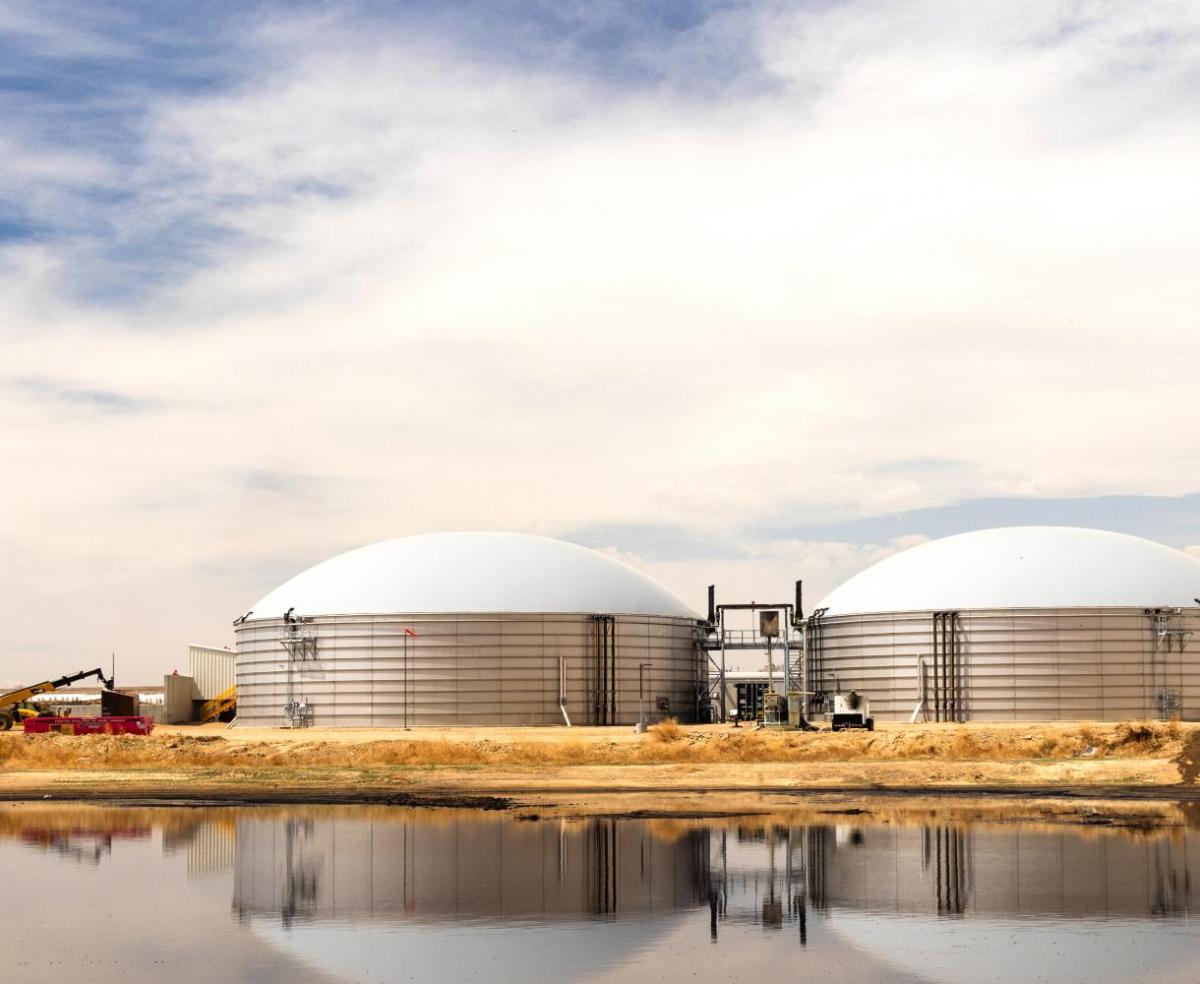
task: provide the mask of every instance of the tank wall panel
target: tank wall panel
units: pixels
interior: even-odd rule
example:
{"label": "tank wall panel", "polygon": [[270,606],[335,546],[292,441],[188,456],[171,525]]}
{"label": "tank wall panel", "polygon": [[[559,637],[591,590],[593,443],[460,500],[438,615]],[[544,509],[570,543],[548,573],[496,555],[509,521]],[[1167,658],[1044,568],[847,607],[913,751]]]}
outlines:
{"label": "tank wall panel", "polygon": [[[1185,719],[1200,720],[1200,608],[1186,608],[1173,613],[1167,619],[1168,634],[1159,635],[1153,615],[1142,608],[1101,608],[1093,609],[981,610],[959,612],[958,641],[966,718],[980,720],[1120,719],[1163,716],[1162,695],[1167,694],[1179,702],[1178,712]],[[908,720],[922,694],[918,666],[924,661],[927,687],[932,688],[933,612],[838,616],[823,620],[814,663],[820,673],[809,682],[815,690],[855,690],[870,698],[873,716],[881,720]]]}
{"label": "tank wall panel", "polygon": [[[313,726],[492,725],[562,725],[559,706],[560,662],[565,673],[566,706],[574,724],[593,723],[596,703],[596,628],[590,616],[554,615],[429,616],[330,616],[302,624],[299,631],[315,639],[315,651],[290,660],[283,644],[286,630],[282,620],[247,622],[237,632],[238,719],[241,726],[281,726],[289,699],[303,702],[311,709]],[[649,616],[615,616],[616,682],[616,723],[631,724],[639,717],[639,671],[643,676],[648,721],[671,715],[686,719],[692,715],[706,667],[692,620]],[[655,699],[666,698],[670,710],[658,711]]]}

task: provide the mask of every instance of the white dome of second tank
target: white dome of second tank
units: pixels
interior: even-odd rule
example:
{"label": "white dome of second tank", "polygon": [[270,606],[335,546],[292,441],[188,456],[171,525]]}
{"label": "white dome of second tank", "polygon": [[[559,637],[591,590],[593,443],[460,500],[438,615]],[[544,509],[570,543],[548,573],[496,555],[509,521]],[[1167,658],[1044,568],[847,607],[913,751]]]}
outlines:
{"label": "white dome of second tank", "polygon": [[1195,606],[1200,593],[1200,561],[1178,550],[1141,538],[1107,531],[1068,527],[1011,527],[976,531],[927,542],[881,561],[847,580],[820,603],[829,616],[891,612],[981,609]]}
{"label": "white dome of second tank", "polygon": [[300,573],[254,604],[251,620],[282,617],[291,608],[298,616],[404,613],[583,613],[699,617],[681,600],[656,581],[625,564],[578,545],[542,536],[503,532],[453,532],[404,537],[365,546],[334,557]]}

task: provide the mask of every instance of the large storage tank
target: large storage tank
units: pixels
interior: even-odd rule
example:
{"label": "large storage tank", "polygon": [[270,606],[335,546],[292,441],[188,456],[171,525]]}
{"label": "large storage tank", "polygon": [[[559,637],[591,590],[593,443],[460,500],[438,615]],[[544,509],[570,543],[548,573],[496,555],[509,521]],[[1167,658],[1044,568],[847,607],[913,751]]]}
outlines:
{"label": "large storage tank", "polygon": [[824,599],[805,626],[808,689],[822,693],[853,690],[870,698],[872,713],[878,719],[983,720],[1126,719],[1140,717],[1200,717],[1200,560],[1161,544],[1113,532],[1061,527],[1021,527],[976,531],[926,543],[888,558],[848,580]]}
{"label": "large storage tank", "polygon": [[263,598],[236,625],[238,726],[316,725],[321,726],[520,725],[634,723],[645,705],[649,722],[668,716],[692,719],[706,671],[699,617],[660,584],[620,562],[575,545],[543,537],[508,533],[448,533],[407,537],[353,550],[306,570]]}

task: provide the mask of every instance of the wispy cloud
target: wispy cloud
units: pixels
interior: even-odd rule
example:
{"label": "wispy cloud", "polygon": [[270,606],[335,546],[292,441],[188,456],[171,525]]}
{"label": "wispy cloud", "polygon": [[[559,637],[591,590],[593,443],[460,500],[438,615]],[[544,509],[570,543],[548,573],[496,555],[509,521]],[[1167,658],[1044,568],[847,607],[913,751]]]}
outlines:
{"label": "wispy cloud", "polygon": [[[0,586],[18,612],[6,646],[45,653],[41,616],[64,590],[85,600],[64,639],[154,655],[182,637],[222,630],[271,572],[384,536],[445,527],[507,527],[563,533],[640,558],[694,600],[708,581],[841,577],[902,539],[1018,517],[1133,525],[1180,545],[1197,542],[1185,510],[1200,481],[1185,430],[1195,411],[1195,258],[1200,248],[1197,9],[1169,0],[1122,6],[1084,0],[968,8],[942,0],[911,3],[424,3],[0,5],[0,340],[4,378],[36,383],[0,386],[6,466],[24,478],[0,492],[0,542],[10,548]],[[132,598],[155,609],[153,625],[118,617]],[[1168,497],[1106,506],[1117,492]]]}
{"label": "wispy cloud", "polygon": [[15,378],[6,380],[0,377],[0,389],[6,388],[33,401],[58,407],[84,414],[122,414],[143,413],[155,409],[156,403],[129,394],[103,389],[74,386],[46,378]]}

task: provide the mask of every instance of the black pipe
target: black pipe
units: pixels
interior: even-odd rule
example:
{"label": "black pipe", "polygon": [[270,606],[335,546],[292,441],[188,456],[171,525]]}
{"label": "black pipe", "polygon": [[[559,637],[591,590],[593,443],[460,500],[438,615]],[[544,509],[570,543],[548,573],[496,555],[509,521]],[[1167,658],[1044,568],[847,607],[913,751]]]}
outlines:
{"label": "black pipe", "polygon": [[942,720],[948,720],[948,708],[947,694],[949,689],[948,668],[946,656],[946,628],[945,617],[943,613],[939,613],[938,617],[939,629],[939,638],[941,669],[941,689],[939,695],[943,713]]}
{"label": "black pipe", "polygon": [[950,698],[953,702],[954,710],[954,721],[961,721],[962,717],[959,713],[959,642],[958,625],[955,624],[954,613],[950,612],[946,617],[949,623],[950,641],[950,666],[954,675],[954,685],[950,693]]}
{"label": "black pipe", "polygon": [[943,686],[943,720],[948,721],[953,720],[951,713],[952,709],[951,699],[953,691],[952,668],[950,657],[950,632],[948,618],[944,612],[941,617],[942,631]]}
{"label": "black pipe", "polygon": [[604,704],[603,700],[604,688],[604,677],[603,648],[601,634],[601,624],[599,616],[592,616],[595,638],[595,677],[594,720],[597,725],[603,724],[603,718]]}
{"label": "black pipe", "polygon": [[603,723],[607,725],[611,723],[609,719],[609,705],[610,701],[609,694],[611,687],[609,655],[609,645],[608,634],[609,630],[607,618],[601,616],[601,648],[604,673],[604,684],[601,694],[603,709]]}
{"label": "black pipe", "polygon": [[956,613],[950,613],[951,650],[954,667],[954,701],[955,721],[960,722],[964,719],[962,713],[962,682],[958,643],[958,625]]}
{"label": "black pipe", "polygon": [[960,648],[959,631],[960,625],[957,613],[951,613],[954,642],[955,670],[956,690],[955,701],[957,720],[961,722],[966,720],[964,703],[965,684],[962,671],[963,670]]}
{"label": "black pipe", "polygon": [[932,643],[931,647],[932,657],[932,699],[934,718],[935,722],[939,719],[937,714],[938,706],[938,634],[939,627],[936,612],[932,617]]}
{"label": "black pipe", "polygon": [[950,692],[952,714],[951,721],[959,722],[958,691],[959,687],[955,625],[953,613],[948,613],[946,617],[949,642],[949,660],[951,669],[952,681]]}
{"label": "black pipe", "polygon": [[708,585],[708,622],[711,626],[716,624],[716,613],[715,590],[715,585]]}
{"label": "black pipe", "polygon": [[942,639],[944,698],[944,720],[952,722],[953,669],[950,654],[950,629],[948,617],[944,612],[942,618]]}
{"label": "black pipe", "polygon": [[618,683],[617,662],[616,629],[615,619],[611,615],[607,618],[611,664],[610,685],[610,707],[609,724],[615,724],[617,715],[617,695]]}
{"label": "black pipe", "polygon": [[798,579],[795,583],[795,619],[797,623],[803,620],[803,581]]}
{"label": "black pipe", "polygon": [[600,622],[601,644],[601,656],[603,668],[603,686],[601,691],[602,713],[602,724],[609,724],[608,711],[609,699],[608,694],[610,685],[609,674],[608,639],[608,628],[606,619],[602,616]]}
{"label": "black pipe", "polygon": [[941,718],[940,713],[941,708],[940,671],[939,634],[941,630],[941,620],[938,613],[933,613],[933,680],[934,712],[935,722],[940,722]]}
{"label": "black pipe", "polygon": [[605,619],[605,637],[608,644],[608,664],[610,668],[608,675],[608,724],[612,725],[617,724],[617,626],[613,624],[613,617],[608,615]]}

